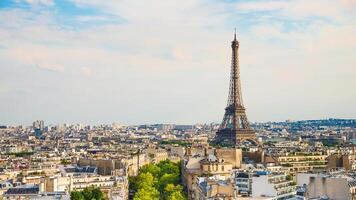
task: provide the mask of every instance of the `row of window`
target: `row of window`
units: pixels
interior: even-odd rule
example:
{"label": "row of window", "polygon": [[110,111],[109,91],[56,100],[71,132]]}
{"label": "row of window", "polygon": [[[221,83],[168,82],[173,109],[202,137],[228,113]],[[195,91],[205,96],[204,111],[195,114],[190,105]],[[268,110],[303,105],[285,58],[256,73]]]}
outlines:
{"label": "row of window", "polygon": [[[213,170],[215,168],[215,171],[218,171],[219,166],[218,165],[215,167],[213,167]],[[211,168],[210,164],[208,167],[208,171],[212,171]],[[221,171],[224,171],[224,166],[221,166]],[[203,166],[200,167],[203,168]]]}

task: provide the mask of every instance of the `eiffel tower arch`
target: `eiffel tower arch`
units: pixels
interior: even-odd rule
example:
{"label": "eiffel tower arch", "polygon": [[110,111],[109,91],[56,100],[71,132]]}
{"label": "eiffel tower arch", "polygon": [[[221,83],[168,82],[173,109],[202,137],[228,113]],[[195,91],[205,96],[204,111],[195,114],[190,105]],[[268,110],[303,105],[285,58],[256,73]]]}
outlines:
{"label": "eiffel tower arch", "polygon": [[250,142],[253,146],[260,146],[254,131],[251,127],[248,121],[244,105],[243,105],[241,89],[240,71],[238,50],[239,48],[239,42],[236,38],[236,32],[234,38],[231,45],[232,49],[231,69],[230,76],[230,82],[228,99],[227,106],[225,109],[225,113],[221,124],[216,134],[215,141],[217,144],[228,145],[232,145],[234,146],[239,145],[246,141]]}

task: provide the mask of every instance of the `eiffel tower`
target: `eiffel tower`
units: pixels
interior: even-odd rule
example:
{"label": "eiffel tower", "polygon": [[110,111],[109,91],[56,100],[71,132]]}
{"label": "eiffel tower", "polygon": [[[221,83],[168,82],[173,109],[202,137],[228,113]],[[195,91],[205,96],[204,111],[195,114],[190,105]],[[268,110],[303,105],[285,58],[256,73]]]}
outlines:
{"label": "eiffel tower", "polygon": [[242,142],[247,141],[256,146],[260,146],[254,131],[252,128],[251,128],[246,115],[245,108],[243,104],[241,90],[239,58],[238,50],[239,48],[239,42],[236,38],[236,31],[231,45],[232,49],[231,71],[230,78],[230,83],[228,101],[223,120],[216,134],[215,141],[218,144],[225,145],[229,145],[236,146],[241,144]]}

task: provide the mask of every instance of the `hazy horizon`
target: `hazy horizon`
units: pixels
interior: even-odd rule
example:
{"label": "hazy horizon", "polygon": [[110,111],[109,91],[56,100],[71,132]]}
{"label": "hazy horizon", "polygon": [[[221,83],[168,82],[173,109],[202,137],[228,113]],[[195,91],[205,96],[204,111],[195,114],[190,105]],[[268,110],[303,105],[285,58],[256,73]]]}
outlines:
{"label": "hazy horizon", "polygon": [[325,0],[263,1],[217,1],[213,0],[171,1],[83,0],[1,0],[0,8],[0,124],[9,125],[30,124],[36,120],[44,120],[47,125],[69,122],[91,124],[108,124],[115,122],[122,124],[144,124],[157,123],[194,124],[198,122],[221,122],[228,97],[231,55],[231,43],[235,26],[238,33],[243,100],[249,121],[256,122],[336,118],[356,119],[356,23],[356,2],[352,0],[329,1]]}
{"label": "hazy horizon", "polygon": [[[49,123],[44,119],[36,119],[35,121],[34,119],[31,123],[25,124],[0,124],[0,126],[32,126],[32,123],[37,120],[42,120],[44,121],[44,125],[47,126],[54,126],[67,124],[68,125],[74,125],[78,124],[85,125],[94,126],[107,125],[111,125],[115,123],[118,125],[125,126],[134,126],[145,125],[164,124],[185,125],[209,124],[213,123],[218,124],[222,123],[220,122],[222,121],[210,122],[205,122],[185,123],[178,123],[170,122],[172,123],[164,122],[158,122],[144,123],[128,124],[117,122],[111,122],[101,123],[99,122],[95,123],[75,122],[67,122],[53,123]],[[255,121],[250,121],[250,123],[260,123],[277,122],[275,123],[290,121],[298,121],[319,120],[327,120],[331,119],[344,120],[356,120],[356,118],[321,118],[319,119],[288,119],[280,121],[261,121],[253,122]]]}

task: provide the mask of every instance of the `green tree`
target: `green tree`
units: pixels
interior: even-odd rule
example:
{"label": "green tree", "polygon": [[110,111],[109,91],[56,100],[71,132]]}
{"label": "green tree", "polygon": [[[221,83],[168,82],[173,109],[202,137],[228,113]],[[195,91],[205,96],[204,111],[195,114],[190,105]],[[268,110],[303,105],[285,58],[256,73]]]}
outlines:
{"label": "green tree", "polygon": [[164,192],[169,195],[170,194],[176,191],[182,191],[183,189],[181,185],[175,185],[170,183],[166,185],[164,189]]}
{"label": "green tree", "polygon": [[92,193],[92,197],[97,200],[101,199],[105,199],[104,196],[103,192],[98,188],[96,187],[90,192]]}
{"label": "green tree", "polygon": [[155,182],[155,180],[152,174],[148,172],[149,173],[143,173],[139,174],[137,182],[137,187],[138,189],[145,188],[149,188],[154,186]]}
{"label": "green tree", "polygon": [[148,188],[142,188],[137,191],[134,196],[133,200],[159,200],[159,194],[160,194],[158,190],[152,187]]}
{"label": "green tree", "polygon": [[70,160],[62,159],[61,162],[62,165],[66,166],[72,163],[71,162]]}
{"label": "green tree", "polygon": [[187,200],[187,195],[183,192],[183,188],[181,185],[180,169],[181,163],[174,163],[168,160],[164,160],[157,164],[150,164],[146,165],[141,168],[138,176],[134,177],[129,177],[129,187],[130,191],[134,192],[134,200]]}
{"label": "green tree", "polygon": [[[183,187],[180,185],[175,185],[170,183],[166,185],[164,189],[163,195],[164,199],[167,199],[171,197],[176,196],[175,192],[176,193],[182,193],[183,191]],[[174,196],[173,194],[174,192]]]}
{"label": "green tree", "polygon": [[72,193],[71,191],[70,198],[72,200],[85,200],[84,196],[83,196],[82,192],[78,191],[73,191]]}
{"label": "green tree", "polygon": [[151,173],[153,176],[158,177],[161,171],[161,168],[156,165],[152,164],[148,164],[144,166],[140,169],[141,174],[142,173]]}
{"label": "green tree", "polygon": [[70,196],[71,200],[104,200],[106,199],[103,193],[98,187],[90,186],[91,187],[87,187],[82,191],[73,191]]}
{"label": "green tree", "polygon": [[158,185],[161,191],[163,191],[165,187],[169,184],[173,184],[175,185],[179,184],[180,177],[179,174],[165,174],[159,178]]}
{"label": "green tree", "polygon": [[180,169],[179,165],[174,163],[169,160],[164,160],[166,161],[162,161],[156,165],[161,169],[160,176],[161,174],[161,176],[165,174],[180,174]]}
{"label": "green tree", "polygon": [[84,195],[85,200],[89,200],[94,199],[94,197],[92,193],[92,189],[93,191],[94,187],[87,187],[82,191],[83,197]]}
{"label": "green tree", "polygon": [[138,176],[134,176],[136,177],[129,177],[129,190],[136,191],[138,190],[137,181],[138,183]]}
{"label": "green tree", "polygon": [[168,196],[167,200],[187,200],[187,198],[183,193],[178,191],[174,191],[173,193]]}

